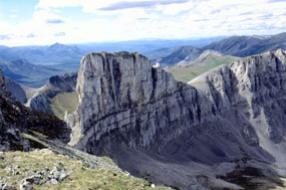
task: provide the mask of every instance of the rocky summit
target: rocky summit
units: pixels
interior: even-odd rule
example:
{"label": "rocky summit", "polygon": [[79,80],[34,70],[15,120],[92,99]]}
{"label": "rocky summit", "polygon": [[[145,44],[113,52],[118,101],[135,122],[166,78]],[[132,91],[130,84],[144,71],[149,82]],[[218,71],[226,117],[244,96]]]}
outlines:
{"label": "rocky summit", "polygon": [[183,189],[213,189],[217,188],[236,189],[253,187],[253,183],[246,179],[232,177],[245,175],[259,177],[268,182],[265,184],[280,183],[277,176],[285,176],[285,151],[286,93],[286,51],[278,50],[245,58],[227,66],[222,66],[198,77],[186,84],[175,80],[172,75],[159,68],[153,68],[146,57],[136,53],[119,52],[114,54],[106,53],[91,53],[83,58],[78,75],[76,90],[79,98],[79,105],[76,111],[68,116],[67,123],[73,129],[70,144],[89,153],[100,155],[108,155],[121,167],[136,175],[147,178],[152,181]]}

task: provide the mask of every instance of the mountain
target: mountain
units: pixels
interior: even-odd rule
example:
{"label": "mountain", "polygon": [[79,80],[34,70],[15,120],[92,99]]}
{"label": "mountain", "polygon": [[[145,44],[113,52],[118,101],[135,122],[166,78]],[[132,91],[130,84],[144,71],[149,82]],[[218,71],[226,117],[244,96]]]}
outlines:
{"label": "mountain", "polygon": [[[165,55],[167,56],[166,52],[172,52],[166,49],[172,49],[180,46],[191,45],[201,47],[222,38],[218,37],[216,38],[190,39],[174,40],[162,40],[154,39],[116,42],[96,43],[92,43],[68,45],[59,43],[56,43],[49,46],[34,46],[12,47],[0,46],[0,68],[4,71],[5,75],[21,84],[31,87],[38,87],[47,83],[49,77],[56,75],[62,75],[65,73],[77,72],[79,68],[79,63],[82,57],[89,52],[98,51],[119,51],[123,49],[140,52],[145,54],[148,56],[156,58]],[[8,62],[12,68],[11,63],[20,60],[24,61],[27,63],[31,64],[26,70],[30,67],[37,67],[43,66],[46,68],[40,68],[49,70],[44,72],[41,71],[33,73],[30,75],[23,74],[18,72],[13,72],[13,69],[6,67]],[[155,53],[158,49],[165,49],[162,51]],[[19,69],[25,69],[25,67],[20,66]]]}
{"label": "mountain", "polygon": [[3,71],[5,76],[10,77],[8,78],[12,79],[21,84],[33,87],[37,87],[41,86],[47,82],[49,78],[50,77],[56,74],[63,74],[62,70],[50,67],[38,65],[31,64],[31,63],[24,59],[18,59],[16,60],[10,61],[6,61],[0,60],[0,67]]}
{"label": "mountain", "polygon": [[0,151],[15,150],[30,150],[30,143],[22,137],[22,133],[26,132],[27,133],[31,131],[39,132],[53,139],[58,138],[65,142],[69,141],[69,134],[70,130],[66,126],[66,124],[62,121],[53,116],[29,110],[20,103],[11,98],[9,93],[6,88],[6,84],[5,79],[1,71],[0,74],[0,122],[1,126],[0,135]]}
{"label": "mountain", "polygon": [[18,59],[24,59],[33,64],[38,65],[65,65],[74,69],[78,69],[80,58],[89,52],[96,51],[109,51],[113,52],[118,51],[125,49],[129,51],[135,51],[145,53],[164,48],[170,48],[188,45],[192,45],[197,47],[201,47],[211,43],[220,39],[223,37],[216,37],[212,38],[193,39],[171,40],[166,40],[152,39],[128,41],[124,41],[120,42],[90,43],[69,45],[58,43],[53,44],[49,46],[34,46],[12,47],[0,46],[0,59],[11,61]]}
{"label": "mountain", "polygon": [[48,50],[49,51],[56,54],[71,54],[79,51],[79,48],[75,46],[70,46],[59,43],[56,43],[51,45],[47,48]]}
{"label": "mountain", "polygon": [[56,75],[61,75],[68,72],[76,72],[79,67],[79,62],[81,58],[86,52],[76,46],[71,45],[67,45],[56,43],[50,46],[38,46],[16,47],[6,47],[0,48],[0,67],[3,71],[5,75],[23,85],[36,88],[41,86],[47,83],[50,77]]}
{"label": "mountain", "polygon": [[238,189],[242,187],[246,189],[273,187],[283,184],[278,178],[285,176],[285,135],[286,85],[285,81],[286,63],[286,51],[278,50],[238,60],[232,64],[223,66],[199,76],[189,84],[178,82],[171,75],[159,68],[153,68],[145,56],[123,52],[114,54],[106,53],[93,53],[86,56],[82,60],[80,70],[78,74],[77,91],[80,103],[76,111],[67,117],[67,121],[72,130],[70,145],[93,154],[110,156],[119,166],[132,174],[146,178],[156,183],[164,184],[181,189]]}
{"label": "mountain", "polygon": [[33,64],[38,65],[46,65],[44,66],[50,65],[65,64],[69,63],[71,64],[79,60],[83,56],[85,52],[84,52],[76,46],[64,45],[65,44],[56,43],[50,46],[30,46],[18,47],[4,48],[6,49],[0,51],[0,56],[3,60],[12,61],[16,60],[17,59],[24,59]]}
{"label": "mountain", "polygon": [[286,49],[286,33],[276,34],[278,35],[266,36],[260,36],[256,35],[252,36],[234,36],[215,41],[202,47],[194,47],[190,45],[180,46],[169,48],[165,48],[149,51],[144,54],[150,59],[153,64],[158,62],[163,66],[174,66],[174,65],[192,61],[199,57],[199,55],[205,51],[212,50],[227,55],[242,57],[253,55],[261,53],[268,51],[275,50],[279,48]]}
{"label": "mountain", "polygon": [[53,114],[62,119],[64,119],[65,113],[70,113],[74,111],[78,104],[78,100],[77,95],[75,91],[77,79],[77,73],[73,73],[71,74],[67,74],[60,76],[54,76],[50,77],[49,82],[44,86],[36,90],[34,94],[28,101],[27,106],[34,110],[43,112]]}
{"label": "mountain", "polygon": [[196,77],[210,70],[222,65],[227,65],[232,63],[240,58],[232,56],[224,55],[218,52],[210,50],[205,50],[198,58],[192,61],[182,61],[175,65],[170,67],[166,67],[165,69],[166,71],[171,73],[175,78],[177,80],[185,82],[189,82],[190,81]]}
{"label": "mountain", "polygon": [[[33,87],[39,87],[47,83],[49,77],[56,75],[61,75],[68,72],[77,72],[79,68],[79,61],[86,53],[96,51],[112,51],[112,52],[124,49],[131,51],[136,51],[145,54],[151,61],[153,64],[158,62],[163,66],[172,66],[181,63],[193,61],[205,50],[212,49],[227,55],[240,56],[244,56],[251,55],[278,48],[285,48],[285,43],[286,33],[270,36],[236,36],[217,41],[223,38],[215,38],[191,40],[150,40],[104,43],[96,43],[72,45],[68,45],[57,43],[47,46],[6,47],[1,45],[0,50],[0,68],[4,71],[5,75],[21,84]],[[20,69],[25,72],[21,74]],[[29,74],[30,71],[34,73]]]}
{"label": "mountain", "polygon": [[207,64],[210,60],[214,60],[225,56],[221,53],[216,51],[210,50],[207,50],[203,51],[197,59],[193,61],[189,62],[184,62],[180,64],[194,64],[198,63],[203,64]]}
{"label": "mountain", "polygon": [[[114,162],[108,158],[104,157],[96,157],[70,147],[65,144],[69,140],[70,130],[64,122],[49,114],[32,111],[10,97],[10,93],[6,91],[6,85],[11,83],[5,79],[0,71],[0,161],[0,189],[71,189],[89,189],[98,188],[119,190],[124,189],[129,189],[140,190],[144,189],[149,190],[153,189],[158,190],[166,190],[171,188],[160,186],[156,186],[145,180],[134,177],[118,168]],[[72,82],[68,83],[66,78],[72,78],[67,75],[61,77],[57,76],[50,78],[50,85],[67,90],[72,88]]]}
{"label": "mountain", "polygon": [[151,53],[160,49],[175,48],[183,46],[187,46],[202,47],[207,45],[213,42],[223,39],[225,37],[211,37],[209,38],[187,39],[149,39],[137,40],[113,42],[91,43],[83,44],[79,44],[76,46],[85,51],[85,52],[104,51],[111,52],[115,52],[124,50],[134,52],[139,52],[149,57],[149,53]]}
{"label": "mountain", "polygon": [[[165,55],[163,53],[163,57],[159,57],[155,58],[153,56],[154,60],[151,62],[158,62],[163,66],[171,66],[183,61],[191,61],[197,58],[202,52],[202,50],[201,49],[190,46],[184,46],[180,47],[166,50],[163,49],[163,51],[167,51],[165,52],[169,54]],[[159,51],[161,50],[157,50],[157,52]],[[162,53],[162,49],[161,51]]]}
{"label": "mountain", "polygon": [[162,48],[150,51],[144,53],[144,55],[148,57],[151,62],[155,63],[160,61],[160,59],[169,55],[173,53],[178,47],[173,47],[171,48]]}
{"label": "mountain", "polygon": [[243,56],[241,57],[258,54],[267,51],[274,50],[280,48],[286,49],[286,33],[282,33],[280,34],[269,36],[235,36],[227,38],[217,42],[212,43],[204,47],[204,49],[210,49],[215,50],[228,55],[239,56]]}

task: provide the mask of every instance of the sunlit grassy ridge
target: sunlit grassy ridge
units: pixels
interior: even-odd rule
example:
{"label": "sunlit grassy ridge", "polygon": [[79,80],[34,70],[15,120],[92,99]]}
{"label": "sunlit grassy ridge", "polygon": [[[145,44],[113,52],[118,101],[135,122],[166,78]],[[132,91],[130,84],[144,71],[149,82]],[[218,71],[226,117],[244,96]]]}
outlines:
{"label": "sunlit grassy ridge", "polygon": [[169,72],[176,78],[174,79],[184,82],[188,82],[201,74],[202,74],[212,69],[221,65],[227,65],[238,59],[236,57],[228,56],[208,56],[203,60],[185,65],[179,65],[165,69]]}
{"label": "sunlit grassy ridge", "polygon": [[78,104],[78,97],[76,92],[72,92],[68,93],[61,93],[57,95],[53,98],[51,100],[51,109],[54,114],[60,118],[63,119],[66,111],[69,113],[72,113],[77,108]]}
{"label": "sunlit grassy ridge", "polygon": [[[147,190],[151,189],[158,190],[166,190],[171,188],[163,187],[151,187],[151,184],[145,180],[133,177],[125,173],[121,172],[116,173],[107,169],[103,168],[92,169],[88,168],[80,161],[71,159],[66,156],[56,154],[47,149],[26,153],[22,152],[8,152],[4,154],[4,160],[5,161],[1,160],[0,165],[0,176],[5,178],[9,184],[18,187],[21,180],[29,176],[29,172],[38,171],[53,167],[56,162],[61,162],[69,174],[69,175],[65,180],[58,184],[54,185],[49,184],[37,185],[33,186],[35,190],[54,190],[58,189],[65,190],[134,190]],[[9,165],[18,166],[19,175],[12,175],[4,169]],[[104,158],[105,160],[108,158]]]}

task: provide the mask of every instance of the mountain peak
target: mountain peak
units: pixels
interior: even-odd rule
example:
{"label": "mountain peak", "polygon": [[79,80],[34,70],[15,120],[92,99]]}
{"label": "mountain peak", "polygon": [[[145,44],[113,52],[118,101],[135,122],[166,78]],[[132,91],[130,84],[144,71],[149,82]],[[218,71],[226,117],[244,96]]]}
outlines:
{"label": "mountain peak", "polygon": [[217,51],[213,50],[206,50],[200,55],[199,59],[200,57],[203,58],[201,57],[205,58],[203,57],[213,56],[217,56],[215,57],[219,56],[223,56],[223,54]]}
{"label": "mountain peak", "polygon": [[57,42],[48,47],[48,50],[52,51],[52,53],[55,53],[56,52],[60,54],[79,54],[80,51],[78,47],[76,46],[71,45],[67,45],[60,43]]}
{"label": "mountain peak", "polygon": [[65,45],[59,42],[55,42],[55,43],[50,46],[63,46]]}
{"label": "mountain peak", "polygon": [[51,48],[65,47],[66,47],[66,45],[58,42],[55,43],[49,46]]}
{"label": "mountain peak", "polygon": [[279,49],[274,50],[274,53],[278,55],[280,54],[284,54],[285,56],[286,52],[286,49],[282,48],[277,48]]}

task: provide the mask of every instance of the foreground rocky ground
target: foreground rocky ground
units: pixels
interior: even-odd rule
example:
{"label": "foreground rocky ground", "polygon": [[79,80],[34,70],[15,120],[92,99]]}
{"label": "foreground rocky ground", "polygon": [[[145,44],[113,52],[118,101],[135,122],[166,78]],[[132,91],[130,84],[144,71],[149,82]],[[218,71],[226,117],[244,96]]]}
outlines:
{"label": "foreground rocky ground", "polygon": [[[87,189],[118,190],[130,189],[135,190],[146,190],[150,189],[163,190],[171,189],[164,187],[158,187],[142,179],[136,178],[131,176],[125,172],[117,172],[101,167],[91,168],[86,166],[82,161],[71,159],[69,157],[53,153],[53,152],[48,149],[44,149],[40,150],[36,150],[28,153],[18,151],[16,152],[0,152],[0,189],[10,190],[18,189],[22,190],[41,189],[41,190],[48,189],[64,189],[83,190]],[[113,165],[112,161],[106,158],[101,158],[108,162]]]}

